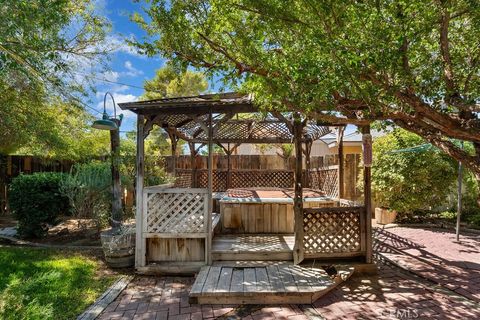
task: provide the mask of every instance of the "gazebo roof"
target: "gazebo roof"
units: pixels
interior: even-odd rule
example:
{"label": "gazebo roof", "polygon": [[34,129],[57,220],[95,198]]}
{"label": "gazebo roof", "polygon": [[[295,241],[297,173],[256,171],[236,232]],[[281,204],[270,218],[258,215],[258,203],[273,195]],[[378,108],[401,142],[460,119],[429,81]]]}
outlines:
{"label": "gazebo roof", "polygon": [[[150,131],[153,125],[157,125],[184,140],[195,143],[206,143],[208,139],[208,127],[210,114],[212,114],[213,143],[292,143],[294,138],[291,129],[291,120],[288,115],[268,113],[260,113],[258,109],[253,103],[252,96],[231,92],[187,97],[169,98],[118,104],[124,110],[129,110],[146,117],[146,134]],[[333,131],[331,127],[318,125],[313,121],[308,121],[303,131],[302,141],[310,141],[317,140]],[[237,114],[249,114],[245,117],[239,118]]]}
{"label": "gazebo roof", "polygon": [[128,110],[138,114],[148,115],[161,113],[164,114],[194,114],[194,115],[214,113],[223,113],[227,112],[244,113],[257,112],[258,110],[253,103],[252,95],[241,94],[234,92],[222,93],[209,94],[186,97],[166,98],[144,101],[121,103],[119,105],[122,110]]}

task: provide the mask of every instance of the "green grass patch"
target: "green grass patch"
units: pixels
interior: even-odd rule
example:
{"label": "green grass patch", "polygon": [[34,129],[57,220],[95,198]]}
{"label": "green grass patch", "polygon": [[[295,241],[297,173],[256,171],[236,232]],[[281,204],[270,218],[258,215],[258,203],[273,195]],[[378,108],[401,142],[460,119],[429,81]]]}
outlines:
{"label": "green grass patch", "polygon": [[72,253],[65,251],[46,249],[10,247],[2,247],[0,251],[0,319],[73,319],[87,308],[100,295],[112,284],[116,277],[112,275],[106,276],[99,276],[99,262],[94,258],[90,256]]}

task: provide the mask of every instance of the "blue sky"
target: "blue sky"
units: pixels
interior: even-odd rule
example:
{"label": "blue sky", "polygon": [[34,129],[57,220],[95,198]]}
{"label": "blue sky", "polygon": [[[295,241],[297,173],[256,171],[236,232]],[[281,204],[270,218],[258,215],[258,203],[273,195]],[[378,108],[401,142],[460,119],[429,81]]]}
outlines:
{"label": "blue sky", "polygon": [[[108,64],[109,70],[105,72],[100,72],[95,75],[94,85],[97,92],[92,92],[88,104],[98,111],[102,111],[103,107],[103,99],[106,91],[113,93],[116,103],[135,101],[143,93],[142,89],[132,87],[124,85],[105,82],[99,79],[105,79],[110,81],[122,83],[139,87],[143,87],[144,81],[153,77],[156,70],[164,65],[165,60],[160,57],[154,57],[150,58],[139,54],[124,41],[125,38],[140,38],[146,34],[136,23],[130,21],[130,16],[134,11],[142,12],[143,3],[135,3],[130,0],[99,0],[97,3],[98,11],[109,19],[112,25],[112,30],[107,39],[108,44],[115,48],[110,57]],[[135,129],[135,116],[131,113],[121,111],[125,117],[121,129],[123,131],[130,131]],[[107,101],[107,112],[112,113],[112,104],[110,97]]]}

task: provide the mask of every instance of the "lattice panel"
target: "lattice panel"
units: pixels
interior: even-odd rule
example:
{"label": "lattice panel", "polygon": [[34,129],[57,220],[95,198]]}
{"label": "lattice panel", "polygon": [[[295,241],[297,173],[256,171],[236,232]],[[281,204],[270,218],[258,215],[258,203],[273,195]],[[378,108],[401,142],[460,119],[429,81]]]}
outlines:
{"label": "lattice panel", "polygon": [[329,210],[325,208],[315,210],[310,209],[304,210],[304,245],[305,253],[313,254],[318,253],[348,253],[361,251],[361,231],[360,216],[363,212],[362,208],[354,207],[347,207],[343,208],[333,208]]}
{"label": "lattice panel", "polygon": [[261,187],[268,187],[289,188],[293,187],[294,181],[294,173],[291,171],[285,171],[238,171],[232,172],[231,183],[230,188],[238,188]]}
{"label": "lattice panel", "polygon": [[182,188],[190,188],[192,184],[192,174],[190,170],[186,171],[178,171],[176,172],[176,176],[174,184],[175,187]]}
{"label": "lattice panel", "polygon": [[321,169],[319,170],[312,170],[309,172],[310,184],[310,188],[323,191],[326,195],[332,198],[338,198],[339,194],[338,185],[338,169]]}
{"label": "lattice panel", "polygon": [[[225,171],[221,171],[215,170],[214,172],[213,170],[212,181],[212,188],[214,192],[222,192],[227,190],[227,172]],[[201,171],[197,171],[198,177],[197,183],[200,188],[208,188],[208,172],[207,170],[203,170]]]}
{"label": "lattice panel", "polygon": [[205,193],[189,192],[168,193],[166,192],[157,192],[155,193],[147,193],[146,220],[144,232],[151,233],[167,233],[171,234],[186,233],[203,233],[207,231],[206,219],[205,215],[207,214],[206,206],[208,201]]}

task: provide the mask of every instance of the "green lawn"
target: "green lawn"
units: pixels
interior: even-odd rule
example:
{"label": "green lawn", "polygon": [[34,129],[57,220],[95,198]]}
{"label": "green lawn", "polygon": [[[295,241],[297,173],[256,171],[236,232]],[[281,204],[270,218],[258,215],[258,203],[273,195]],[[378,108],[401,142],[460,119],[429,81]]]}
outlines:
{"label": "green lawn", "polygon": [[31,248],[9,247],[0,247],[0,319],[73,319],[82,312],[107,288],[112,284],[116,277],[112,275],[106,276],[98,276],[99,264],[92,256],[78,254],[55,250]]}

